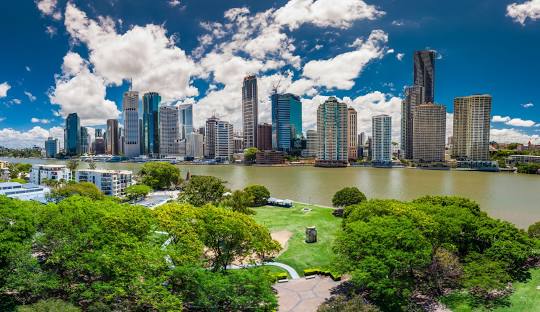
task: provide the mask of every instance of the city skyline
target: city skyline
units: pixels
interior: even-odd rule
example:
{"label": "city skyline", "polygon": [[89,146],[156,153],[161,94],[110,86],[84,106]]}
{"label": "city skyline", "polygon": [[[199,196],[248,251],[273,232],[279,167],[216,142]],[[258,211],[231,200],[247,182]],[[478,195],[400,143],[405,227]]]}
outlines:
{"label": "city skyline", "polygon": [[[400,142],[401,101],[404,97],[403,87],[412,85],[413,54],[418,50],[431,49],[436,51],[436,102],[448,107],[446,135],[452,135],[453,98],[487,93],[493,96],[491,131],[491,140],[540,143],[539,108],[534,76],[540,65],[528,56],[538,54],[538,46],[532,44],[515,59],[512,53],[515,43],[538,36],[538,22],[525,10],[518,11],[511,1],[486,7],[487,2],[443,4],[438,9],[428,3],[415,13],[387,1],[338,1],[335,9],[350,13],[330,19],[324,15],[324,0],[318,0],[321,4],[307,17],[284,1],[268,4],[247,1],[233,4],[219,3],[203,15],[201,5],[191,1],[182,1],[180,6],[171,8],[167,2],[140,2],[138,9],[120,0],[115,8],[99,0],[92,8],[80,1],[40,1],[25,3],[10,3],[5,11],[21,12],[27,25],[25,29],[13,28],[18,24],[7,17],[5,31],[19,33],[10,50],[2,52],[7,61],[0,76],[0,145],[11,147],[41,145],[50,136],[63,140],[62,127],[67,114],[76,112],[92,137],[95,128],[105,128],[106,119],[119,119],[122,125],[122,95],[131,86],[141,94],[152,91],[160,92],[164,103],[183,104],[193,103],[194,126],[201,127],[214,111],[219,118],[233,123],[235,129],[241,130],[241,83],[245,76],[255,73],[259,82],[259,123],[270,122],[270,93],[277,83],[280,93],[292,92],[302,98],[303,132],[315,128],[317,106],[332,95],[358,111],[358,132],[371,133],[371,117],[383,113],[392,115],[392,141]],[[443,13],[456,11],[466,5],[469,14],[491,14],[491,18],[467,19],[444,26]],[[153,54],[146,57],[123,49],[138,40],[154,40]],[[446,36],[451,29],[470,29],[470,34],[462,38]],[[156,13],[150,18],[141,18],[141,11],[152,4]],[[185,32],[177,18],[192,17]],[[493,33],[478,37],[482,27],[495,27]],[[22,49],[22,38],[35,38],[27,49]],[[41,47],[42,55],[29,54],[34,44]],[[108,27],[98,16],[108,17],[115,26]],[[278,35],[279,40],[267,45],[271,35]],[[359,58],[359,52],[370,52],[370,58]],[[501,60],[512,61],[511,69],[506,68]],[[231,37],[236,34],[246,34],[240,41]],[[138,70],[127,67],[126,62],[137,64]],[[478,46],[484,47],[478,53],[469,51]],[[207,31],[212,27],[221,29],[221,33]],[[89,32],[94,27],[102,36]],[[268,12],[264,20],[257,13]],[[223,26],[228,23],[232,25],[229,30]],[[470,42],[473,36],[479,42]],[[512,79],[512,88],[506,79]]]}

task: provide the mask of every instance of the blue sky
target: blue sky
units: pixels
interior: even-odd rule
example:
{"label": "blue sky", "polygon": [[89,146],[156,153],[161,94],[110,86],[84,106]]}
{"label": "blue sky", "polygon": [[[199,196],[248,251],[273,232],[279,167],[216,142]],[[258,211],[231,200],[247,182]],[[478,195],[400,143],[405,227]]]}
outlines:
{"label": "blue sky", "polygon": [[399,142],[400,104],[403,88],[412,82],[412,53],[419,49],[433,49],[438,52],[435,101],[448,106],[447,128],[450,135],[453,97],[487,92],[493,96],[492,140],[540,143],[540,60],[540,0],[371,1],[367,0],[218,1],[200,0],[99,0],[93,1],[29,0],[24,1],[1,1],[0,34],[4,44],[0,52],[0,146],[21,146],[40,144],[49,133],[60,138],[63,117],[72,112],[78,112],[84,124],[92,128],[102,127],[106,119],[119,117],[121,96],[128,87],[128,79],[133,79],[133,87],[141,92],[159,91],[168,103],[195,103],[194,113],[196,125],[201,125],[212,113],[235,124],[235,129],[240,129],[240,88],[243,75],[254,73],[259,77],[260,122],[270,121],[269,93],[276,84],[282,92],[293,92],[303,97],[304,130],[315,127],[316,106],[328,96],[335,95],[358,110],[360,131],[371,132],[371,115],[385,113],[392,115],[394,139]]}

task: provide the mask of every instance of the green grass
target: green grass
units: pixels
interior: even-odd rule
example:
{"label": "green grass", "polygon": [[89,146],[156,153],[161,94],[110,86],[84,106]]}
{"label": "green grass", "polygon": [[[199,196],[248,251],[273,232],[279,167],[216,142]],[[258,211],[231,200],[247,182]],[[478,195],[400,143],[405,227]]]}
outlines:
{"label": "green grass", "polygon": [[475,307],[470,297],[466,295],[455,295],[441,300],[454,312],[482,312],[486,311],[497,312],[518,312],[527,311],[529,312],[540,311],[540,291],[535,288],[540,285],[540,269],[533,269],[531,272],[531,279],[523,283],[515,283],[514,286],[515,290],[509,298],[509,304],[510,305],[489,310],[483,307]]}
{"label": "green grass", "polygon": [[[303,270],[307,268],[319,267],[324,268],[331,268],[334,258],[334,254],[332,251],[333,242],[338,231],[341,225],[341,219],[333,216],[331,209],[310,205],[299,204],[295,203],[293,208],[263,207],[255,208],[256,214],[254,218],[258,223],[268,227],[271,232],[275,232],[285,230],[292,232],[292,235],[288,242],[288,248],[275,260],[289,265],[296,269],[299,274],[302,274]],[[305,228],[309,226],[316,226],[317,230],[318,241],[313,244],[308,244],[304,242],[305,238]],[[308,212],[303,212],[303,208],[313,209]]]}

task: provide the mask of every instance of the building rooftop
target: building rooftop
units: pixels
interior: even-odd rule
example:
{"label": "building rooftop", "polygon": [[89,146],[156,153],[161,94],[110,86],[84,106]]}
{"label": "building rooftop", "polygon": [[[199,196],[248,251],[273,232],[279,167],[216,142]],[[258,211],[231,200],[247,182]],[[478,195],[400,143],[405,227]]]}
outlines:
{"label": "building rooftop", "polygon": [[76,171],[79,172],[86,172],[105,173],[109,173],[126,174],[132,174],[133,172],[129,170],[116,170],[98,169],[80,169]]}
{"label": "building rooftop", "polygon": [[51,168],[49,169],[56,168],[66,168],[66,165],[54,164],[35,164],[31,166],[34,168]]}

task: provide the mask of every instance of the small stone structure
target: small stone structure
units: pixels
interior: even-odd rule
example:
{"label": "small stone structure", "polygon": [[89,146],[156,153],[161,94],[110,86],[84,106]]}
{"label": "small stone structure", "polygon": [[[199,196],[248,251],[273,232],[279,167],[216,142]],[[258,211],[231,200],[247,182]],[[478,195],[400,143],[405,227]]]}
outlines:
{"label": "small stone structure", "polygon": [[310,226],[312,227],[306,227],[306,237],[305,242],[308,243],[313,243],[317,242],[317,231],[315,226]]}

